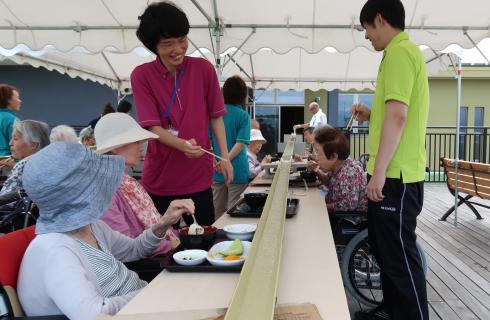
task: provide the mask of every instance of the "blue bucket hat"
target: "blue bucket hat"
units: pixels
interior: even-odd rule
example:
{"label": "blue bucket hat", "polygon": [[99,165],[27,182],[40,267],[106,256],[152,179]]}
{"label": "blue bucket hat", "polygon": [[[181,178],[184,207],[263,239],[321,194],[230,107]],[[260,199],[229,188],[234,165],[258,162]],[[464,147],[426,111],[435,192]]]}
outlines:
{"label": "blue bucket hat", "polygon": [[26,163],[23,174],[23,187],[31,199],[39,208],[39,217],[36,224],[36,234],[64,232],[72,231],[87,225],[98,219],[108,208],[112,197],[119,187],[124,171],[124,158],[119,156],[98,155],[78,143],[70,142],[56,142],[46,147],[31,157]]}

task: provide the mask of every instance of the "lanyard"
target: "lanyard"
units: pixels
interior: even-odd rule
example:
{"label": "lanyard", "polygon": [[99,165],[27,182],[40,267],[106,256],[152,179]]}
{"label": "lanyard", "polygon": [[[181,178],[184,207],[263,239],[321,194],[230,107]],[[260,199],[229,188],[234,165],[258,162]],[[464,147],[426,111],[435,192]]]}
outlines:
{"label": "lanyard", "polygon": [[170,114],[173,104],[175,98],[177,94],[177,92],[180,86],[180,82],[183,74],[184,69],[184,65],[178,74],[174,89],[171,96],[169,103],[166,109],[167,110],[165,114],[163,114],[163,111],[161,114],[167,121],[170,127],[171,125]]}

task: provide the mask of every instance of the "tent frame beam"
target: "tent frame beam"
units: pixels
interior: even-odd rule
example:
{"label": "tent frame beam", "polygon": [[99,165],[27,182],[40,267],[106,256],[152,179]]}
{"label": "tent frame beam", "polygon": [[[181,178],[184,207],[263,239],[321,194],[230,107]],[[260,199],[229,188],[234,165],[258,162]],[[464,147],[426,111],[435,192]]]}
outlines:
{"label": "tent frame beam", "polygon": [[214,27],[214,21],[207,13],[197,1],[198,0],[191,0],[191,1],[194,5],[208,21],[209,25],[207,27],[211,26]]}
{"label": "tent frame beam", "polygon": [[254,81],[254,79],[247,73],[245,69],[243,69],[239,63],[233,58],[233,55],[231,55],[227,54],[227,55],[229,59],[227,62],[231,60],[237,66],[240,71],[241,72],[246,75],[249,80],[253,83]]}
{"label": "tent frame beam", "polygon": [[[28,60],[30,59],[36,61],[40,62],[46,65],[51,65],[63,68],[67,70],[72,70],[80,73],[99,78],[112,82],[120,82],[120,80],[111,78],[98,74],[89,71],[83,70],[73,67],[69,67],[58,63],[45,60],[39,58],[26,55],[22,53],[17,53],[16,55]],[[6,59],[10,59],[7,56]]]}
{"label": "tent frame beam", "polygon": [[488,58],[480,49],[476,43],[473,39],[468,33],[466,29],[465,30],[464,28],[463,33],[473,45],[478,51],[481,55],[487,62],[487,64],[490,64],[490,62]]}
{"label": "tent frame beam", "polygon": [[[138,26],[86,26],[82,25],[64,26],[19,26],[14,25],[10,26],[0,26],[0,30],[25,31],[56,31],[63,30],[79,32],[93,30],[136,30]],[[303,24],[220,24],[223,28],[243,28],[270,29],[343,29],[351,30],[353,28],[359,31],[363,31],[362,26],[358,25],[325,25]],[[487,31],[489,26],[430,26],[420,25],[418,26],[408,26],[404,29],[411,30],[432,30],[451,31],[464,30],[468,31],[472,30],[477,31]],[[216,28],[216,22],[211,20],[211,22],[207,25],[191,25],[190,29],[201,29]],[[204,11],[206,19],[210,18]]]}
{"label": "tent frame beam", "polygon": [[[229,58],[229,60],[225,61],[222,67],[223,68],[227,65],[230,60],[231,59],[232,59],[252,36],[256,33],[256,29],[254,27],[251,32],[244,40],[239,46],[233,53],[231,56],[228,53],[227,55]],[[237,63],[233,60],[235,63],[235,64]]]}

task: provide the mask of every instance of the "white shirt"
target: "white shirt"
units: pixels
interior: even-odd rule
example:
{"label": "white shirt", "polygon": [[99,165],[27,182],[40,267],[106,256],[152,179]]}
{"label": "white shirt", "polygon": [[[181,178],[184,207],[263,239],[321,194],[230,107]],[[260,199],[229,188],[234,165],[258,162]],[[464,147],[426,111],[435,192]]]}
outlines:
{"label": "white shirt", "polygon": [[325,114],[323,113],[321,109],[319,109],[313,116],[311,120],[310,121],[309,126],[315,128],[320,126],[327,125],[327,118]]}
{"label": "white shirt", "polygon": [[253,179],[259,174],[262,169],[260,166],[260,163],[257,158],[257,155],[250,151],[247,146],[247,155],[249,166],[249,179]]}
{"label": "white shirt", "polygon": [[[17,291],[22,306],[27,316],[36,316],[65,314],[69,319],[80,320],[90,320],[100,313],[114,315],[137,294],[139,289],[122,295],[109,297],[104,296],[97,280],[97,274],[89,260],[82,250],[76,240],[67,233],[49,233],[38,235],[30,244],[23,258],[20,268]],[[156,237],[150,228],[134,239],[130,238],[110,229],[104,222],[97,220],[92,225],[92,231],[99,244],[108,249],[115,258],[124,262],[137,260],[150,256],[160,243],[162,239]]]}

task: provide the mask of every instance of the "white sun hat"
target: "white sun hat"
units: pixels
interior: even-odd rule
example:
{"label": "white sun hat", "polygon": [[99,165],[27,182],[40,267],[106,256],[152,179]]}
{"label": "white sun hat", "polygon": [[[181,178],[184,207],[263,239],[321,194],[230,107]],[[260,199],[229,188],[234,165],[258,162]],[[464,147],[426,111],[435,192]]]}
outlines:
{"label": "white sun hat", "polygon": [[94,132],[97,148],[95,152],[101,154],[107,153],[112,150],[130,143],[151,139],[155,139],[159,136],[151,132],[140,127],[140,125],[130,116],[128,114],[116,112],[117,113],[110,113],[102,117],[97,123],[95,127]]}
{"label": "white sun hat", "polygon": [[260,130],[256,129],[251,129],[250,137],[250,141],[263,141],[261,142],[265,143],[267,142],[265,138],[263,136]]}

